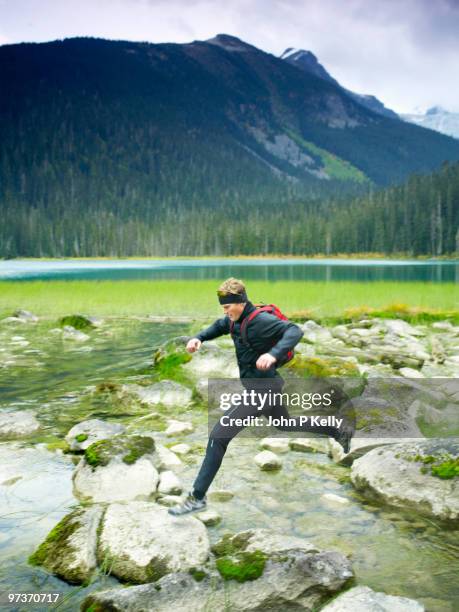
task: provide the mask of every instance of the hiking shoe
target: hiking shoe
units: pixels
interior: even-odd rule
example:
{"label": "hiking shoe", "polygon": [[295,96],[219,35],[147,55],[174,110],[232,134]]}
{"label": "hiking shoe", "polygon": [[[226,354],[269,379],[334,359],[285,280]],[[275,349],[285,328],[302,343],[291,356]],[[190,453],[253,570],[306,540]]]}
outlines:
{"label": "hiking shoe", "polygon": [[349,453],[351,441],[354,434],[354,430],[350,428],[345,428],[338,431],[338,433],[334,439],[341,445],[345,454]]}
{"label": "hiking shoe", "polygon": [[197,499],[190,491],[182,504],[173,507],[168,510],[168,513],[174,516],[180,516],[186,514],[194,513],[203,510],[207,507],[207,500],[205,496],[202,500]]}

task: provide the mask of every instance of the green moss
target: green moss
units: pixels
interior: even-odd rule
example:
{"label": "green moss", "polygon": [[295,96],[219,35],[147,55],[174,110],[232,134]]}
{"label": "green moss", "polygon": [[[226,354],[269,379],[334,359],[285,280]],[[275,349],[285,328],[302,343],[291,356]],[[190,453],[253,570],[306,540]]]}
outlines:
{"label": "green moss", "polygon": [[222,577],[226,580],[235,580],[240,583],[250,580],[255,580],[261,576],[265,567],[267,556],[261,551],[258,550],[253,552],[241,552],[232,557],[228,556],[218,558],[216,561],[216,566]]}
{"label": "green moss", "polygon": [[170,566],[166,558],[159,561],[157,559],[153,559],[146,567],[146,571],[147,577],[148,582],[154,582],[158,580],[169,573],[170,573]]}
{"label": "green moss", "polygon": [[82,608],[82,612],[104,612],[105,608],[101,605],[97,603],[88,601],[89,605],[90,606],[83,604]]}
{"label": "green moss", "polygon": [[79,443],[81,443],[87,440],[88,439],[88,435],[86,434],[77,434],[79,435],[75,436],[75,440]]}
{"label": "green moss", "polygon": [[121,389],[120,385],[116,383],[109,381],[105,381],[101,383],[98,383],[95,389],[95,393],[98,394],[104,394],[108,393],[110,394],[115,392]]}
{"label": "green moss", "polygon": [[221,540],[219,541],[211,547],[212,552],[218,557],[223,556],[233,555],[242,551],[244,551],[252,535],[252,531],[247,531],[235,535],[230,533],[224,534]]}
{"label": "green moss", "polygon": [[71,326],[78,330],[94,328],[94,325],[85,317],[81,315],[69,315],[61,318],[59,321],[60,326],[64,327],[65,326]]}
{"label": "green moss", "polygon": [[181,366],[191,360],[192,356],[186,351],[184,347],[174,348],[174,352],[169,353],[165,353],[164,349],[160,349],[154,354],[153,369],[151,372],[156,380],[162,380],[167,379],[182,383],[190,383],[191,381],[187,375],[182,369]]}
{"label": "green moss", "polygon": [[432,475],[438,477],[442,479],[451,479],[459,476],[459,458],[449,460],[439,464],[431,466],[431,471]]}
{"label": "green moss", "polygon": [[189,573],[194,579],[195,581],[199,582],[203,580],[208,575],[204,570],[197,568],[192,567],[194,568],[190,568]]}
{"label": "green moss", "polygon": [[296,355],[285,367],[293,369],[307,377],[339,377],[343,376],[352,377],[360,377],[360,373],[356,364],[352,362],[347,361],[336,358],[306,357],[302,355]]}
{"label": "green moss", "polygon": [[150,454],[154,452],[155,448],[155,444],[153,439],[149,437],[135,436],[136,440],[132,445],[128,453],[123,458],[123,462],[127,464],[132,464],[136,462],[139,458],[146,454]]}
{"label": "green moss", "polygon": [[[65,554],[74,554],[70,549],[66,551],[68,539],[78,528],[80,524],[78,519],[82,511],[78,510],[66,516],[50,531],[45,540],[28,559],[29,563],[34,566],[43,566],[51,571],[55,571],[59,562]],[[67,574],[65,578],[68,582],[82,583],[82,578],[76,571],[74,575]]]}
{"label": "green moss", "polygon": [[115,436],[109,440],[102,440],[94,443],[85,450],[85,458],[88,464],[94,468],[107,465],[114,456],[121,456],[123,461],[127,464],[133,464],[141,457],[146,454],[152,454],[155,450],[155,443],[153,438],[137,435],[131,436],[122,435]]}
{"label": "green moss", "polygon": [[61,450],[65,453],[69,453],[70,452],[70,448],[68,444],[65,440],[55,440],[46,444],[46,448],[50,451]]}
{"label": "green moss", "polygon": [[448,453],[443,453],[436,457],[431,455],[424,456],[420,454],[413,456],[404,457],[405,460],[410,461],[422,462],[424,465],[420,468],[420,472],[424,474],[429,474],[429,470],[427,466],[430,466],[430,475],[443,479],[451,479],[459,476],[459,457],[453,457]]}

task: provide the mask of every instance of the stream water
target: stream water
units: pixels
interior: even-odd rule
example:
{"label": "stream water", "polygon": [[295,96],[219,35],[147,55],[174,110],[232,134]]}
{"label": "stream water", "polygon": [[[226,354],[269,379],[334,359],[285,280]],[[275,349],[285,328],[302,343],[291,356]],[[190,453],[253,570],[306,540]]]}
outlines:
{"label": "stream water", "polygon": [[[70,456],[46,449],[46,445],[60,440],[75,423],[91,417],[123,422],[132,431],[141,431],[148,421],[135,421],[152,410],[147,408],[124,410],[106,399],[90,400],[90,390],[100,382],[134,382],[145,376],[144,368],[150,364],[153,348],[169,338],[188,333],[188,325],[156,323],[121,319],[107,322],[99,329],[90,332],[90,341],[79,343],[53,331],[54,323],[45,321],[34,324],[5,324],[0,327],[0,410],[32,409],[44,427],[28,441],[0,443],[0,592],[61,592],[61,599],[55,609],[76,611],[87,592],[114,587],[120,583],[109,576],[99,576],[89,587],[70,586],[42,569],[27,565],[27,559],[55,524],[78,504],[72,493],[71,475],[74,465]],[[324,548],[337,549],[351,556],[357,583],[392,594],[410,597],[422,601],[430,612],[456,610],[459,602],[459,530],[448,529],[432,520],[369,503],[358,494],[346,479],[350,469],[334,465],[325,454],[292,452],[282,455],[283,469],[276,473],[261,472],[252,459],[259,450],[257,439],[237,438],[230,445],[221,470],[213,484],[213,489],[230,489],[235,495],[229,502],[210,502],[222,515],[221,524],[209,528],[209,537],[214,542],[225,532],[261,527],[305,538]],[[205,412],[182,411],[179,418],[194,421],[195,431],[184,439],[187,443],[204,447],[207,440],[207,425]],[[186,489],[191,485],[201,457],[199,453],[178,473]],[[347,504],[332,503],[321,496],[328,491],[348,500]],[[6,604],[5,610],[31,609]],[[166,442],[164,434],[158,431],[157,440]],[[170,412],[171,419],[179,415]]]}

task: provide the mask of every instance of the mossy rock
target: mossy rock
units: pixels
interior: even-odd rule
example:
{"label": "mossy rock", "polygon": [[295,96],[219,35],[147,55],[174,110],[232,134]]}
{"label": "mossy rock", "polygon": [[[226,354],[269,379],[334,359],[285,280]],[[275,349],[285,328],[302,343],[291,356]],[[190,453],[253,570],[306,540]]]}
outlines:
{"label": "mossy rock", "polygon": [[438,456],[428,455],[422,455],[418,454],[413,457],[403,457],[407,460],[419,462],[423,464],[420,469],[421,473],[428,474],[446,480],[459,477],[459,457],[454,457],[447,453],[444,453]]}
{"label": "mossy rock", "polygon": [[219,557],[216,561],[216,566],[221,576],[226,580],[235,580],[241,583],[250,580],[256,580],[262,575],[266,564],[267,556],[261,551],[257,550],[252,552],[242,551],[233,556],[229,556]]}
{"label": "mossy rock", "polygon": [[62,327],[67,326],[71,326],[78,330],[91,329],[95,327],[91,321],[85,316],[76,314],[77,315],[68,315],[63,317],[59,319],[59,325]]}
{"label": "mossy rock", "polygon": [[209,575],[208,574],[207,572],[199,568],[194,568],[194,567],[189,569],[189,573],[193,578],[195,581],[200,582]]}
{"label": "mossy rock", "polygon": [[[80,508],[67,515],[50,531],[45,540],[29,558],[28,562],[34,566],[41,566],[71,584],[80,584],[87,585],[95,568],[95,554],[91,563],[84,549],[89,544],[85,544],[81,550],[82,542],[86,541],[93,529],[94,521],[101,521],[103,510],[100,506],[92,506],[88,508]],[[76,539],[71,537],[79,530],[83,530]],[[95,540],[93,544],[95,553]]]}
{"label": "mossy rock", "polygon": [[355,363],[334,358],[309,357],[302,355],[296,355],[290,363],[285,366],[299,372],[306,377],[346,377],[360,377],[359,369]]}
{"label": "mossy rock", "polygon": [[253,534],[251,531],[245,531],[238,534],[228,533],[224,534],[221,539],[211,547],[212,552],[218,557],[233,555],[245,550]]}
{"label": "mossy rock", "polygon": [[138,459],[147,454],[153,454],[155,451],[155,441],[151,437],[136,435],[132,436],[120,435],[107,440],[103,440],[96,442],[88,447],[85,451],[85,458],[87,463],[94,469],[100,466],[107,466],[114,456],[121,456],[123,462],[129,465],[135,463]]}
{"label": "mossy rock", "polygon": [[121,390],[121,385],[117,383],[110,381],[102,381],[104,382],[98,383],[94,391],[95,394],[110,394],[115,393]]}

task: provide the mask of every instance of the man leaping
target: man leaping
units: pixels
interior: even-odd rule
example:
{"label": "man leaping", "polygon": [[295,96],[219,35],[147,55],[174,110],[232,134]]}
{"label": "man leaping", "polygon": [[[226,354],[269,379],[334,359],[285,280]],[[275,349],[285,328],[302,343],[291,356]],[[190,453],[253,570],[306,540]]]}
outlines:
{"label": "man leaping", "polygon": [[[267,312],[258,313],[245,328],[246,337],[242,338],[241,327],[243,323],[257,308],[249,301],[244,284],[235,278],[229,278],[220,287],[217,293],[225,315],[187,342],[186,350],[191,353],[199,350],[202,342],[214,339],[224,334],[231,333],[235,347],[241,382],[247,389],[247,382],[253,385],[254,379],[270,379],[267,386],[276,391],[280,391],[285,382],[276,369],[285,361],[285,357],[301,339],[303,332],[295,323],[282,320],[276,316]],[[245,427],[241,426],[233,426],[230,431],[219,422],[212,429],[207,445],[206,453],[192,490],[182,504],[169,509],[170,514],[178,516],[202,510],[207,506],[206,493],[220,467],[229,442]],[[347,428],[340,429],[332,426],[310,426],[297,423],[293,425],[280,425],[276,428],[285,431],[305,431],[328,435],[338,441],[347,454],[352,436],[352,430]],[[270,414],[276,419],[292,419],[281,402],[277,401],[265,410],[259,410],[259,406],[233,406],[230,412],[232,418],[242,418],[252,415]]]}

